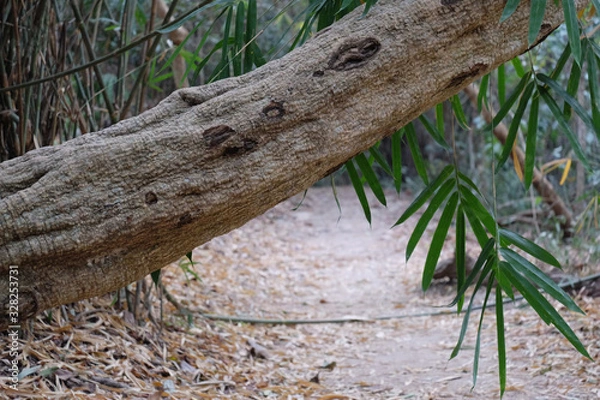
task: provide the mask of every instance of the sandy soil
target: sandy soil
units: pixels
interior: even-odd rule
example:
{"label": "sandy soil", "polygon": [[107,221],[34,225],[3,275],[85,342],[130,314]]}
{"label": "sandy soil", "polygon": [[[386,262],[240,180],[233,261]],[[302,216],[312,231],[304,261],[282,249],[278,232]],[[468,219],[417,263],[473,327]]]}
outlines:
{"label": "sandy soil", "polygon": [[[311,189],[297,211],[289,211],[301,201],[301,196],[291,199],[230,235],[216,239],[204,248],[237,248],[227,274],[232,281],[204,279],[204,283],[218,286],[218,292],[226,291],[231,303],[215,306],[214,311],[265,318],[312,319],[352,316],[367,318],[435,313],[453,297],[451,285],[437,284],[425,296],[420,289],[421,272],[428,246],[428,237],[424,238],[409,262],[405,263],[404,248],[412,229],[413,219],[405,226],[389,229],[410,202],[390,192],[388,208],[373,206],[373,227],[368,225],[351,188],[341,188],[339,192],[342,209],[341,216],[329,188]],[[475,389],[471,391],[475,326],[472,322],[468,337],[458,358],[448,361],[463,319],[455,315],[402,318],[377,322],[295,326],[311,339],[305,349],[303,364],[320,365],[336,362],[336,369],[319,374],[321,384],[339,393],[365,399],[418,398],[499,398],[495,336],[495,318],[493,309],[484,322],[479,377]],[[600,395],[597,379],[598,365],[587,361],[565,343],[553,328],[545,326],[530,309],[508,306],[506,319],[509,365],[507,399],[594,398]],[[588,340],[591,352],[597,353],[600,345],[598,322],[570,316],[575,330],[594,329]],[[452,255],[450,244],[442,258]],[[594,370],[588,381],[585,369]],[[471,319],[477,322],[478,313]]]}

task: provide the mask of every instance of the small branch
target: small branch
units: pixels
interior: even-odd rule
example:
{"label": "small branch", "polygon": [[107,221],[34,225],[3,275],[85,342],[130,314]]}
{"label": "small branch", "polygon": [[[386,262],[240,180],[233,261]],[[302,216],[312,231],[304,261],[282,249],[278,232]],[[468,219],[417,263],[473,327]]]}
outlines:
{"label": "small branch", "polygon": [[[387,315],[370,318],[369,317],[349,316],[327,319],[265,319],[250,317],[241,317],[225,315],[208,314],[187,309],[186,312],[196,314],[201,317],[212,320],[240,323],[278,325],[298,325],[355,322],[372,322],[385,320],[415,318],[448,315],[456,315],[455,311],[443,311],[398,315]],[[600,273],[577,279],[557,285],[562,288],[575,287],[583,283],[600,279]],[[505,304],[515,303],[524,299],[522,296],[517,296],[513,299],[508,298],[502,303]],[[480,310],[484,307],[482,305],[471,307],[471,311]],[[488,303],[486,308],[493,308],[497,303]],[[463,309],[461,314],[467,311]]]}

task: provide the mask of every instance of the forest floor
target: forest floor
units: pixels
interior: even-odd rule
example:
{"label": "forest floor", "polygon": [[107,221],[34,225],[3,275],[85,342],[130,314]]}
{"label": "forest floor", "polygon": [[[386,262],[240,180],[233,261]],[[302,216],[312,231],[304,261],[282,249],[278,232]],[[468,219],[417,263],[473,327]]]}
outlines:
{"label": "forest floor", "polygon": [[[183,260],[163,269],[162,278],[167,291],[194,315],[182,315],[163,295],[162,328],[149,321],[147,310],[140,310],[141,325],[135,322],[130,312],[111,305],[111,295],[86,301],[40,316],[27,330],[20,342],[21,374],[16,390],[0,386],[0,398],[162,399],[416,399],[499,398],[495,312],[489,308],[483,322],[478,379],[474,389],[472,372],[476,329],[480,311],[473,314],[462,350],[456,358],[449,360],[461,327],[462,315],[444,314],[455,287],[437,282],[425,295],[420,288],[421,273],[432,231],[428,230],[409,262],[405,262],[404,250],[416,218],[401,227],[390,228],[410,202],[409,196],[389,193],[389,207],[373,206],[373,224],[370,228],[351,188],[341,187],[338,194],[343,209],[340,215],[330,188],[311,188],[298,210],[291,211],[301,201],[301,196],[290,199],[240,228],[193,250],[194,270],[201,280],[183,271]],[[558,308],[596,361],[585,360],[554,328],[543,323],[533,310],[519,302],[505,306],[508,370],[505,399],[600,399],[600,298],[577,296],[576,301],[587,313],[586,317]],[[208,320],[198,313],[261,320],[338,320],[327,323],[277,325]],[[575,254],[583,273],[598,272],[600,265],[587,265],[585,255]],[[10,384],[7,364],[0,363],[0,384]],[[1,359],[8,359],[9,339],[1,336]],[[452,256],[450,241],[441,259]],[[151,311],[160,320],[157,298]]]}

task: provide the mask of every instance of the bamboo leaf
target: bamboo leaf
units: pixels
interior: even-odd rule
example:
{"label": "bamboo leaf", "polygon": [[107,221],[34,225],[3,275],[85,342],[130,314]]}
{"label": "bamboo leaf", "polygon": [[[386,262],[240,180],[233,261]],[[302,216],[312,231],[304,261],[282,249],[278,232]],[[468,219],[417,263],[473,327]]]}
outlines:
{"label": "bamboo leaf", "polygon": [[544,100],[550,109],[555,118],[567,137],[571,145],[573,150],[579,159],[588,171],[592,171],[586,156],[576,136],[565,119],[563,114],[554,100],[549,94],[545,88],[540,87],[538,90]]}
{"label": "bamboo leaf", "polygon": [[497,336],[498,358],[498,369],[500,389],[500,394],[502,399],[506,386],[506,352],[505,331],[504,318],[502,288],[496,288],[496,297],[495,301],[496,309],[496,322]]}
{"label": "bamboo leaf", "polygon": [[372,146],[369,150],[370,155],[385,172],[389,175],[393,177],[393,173],[391,169],[390,170],[390,166],[383,155],[382,155],[377,146]]}
{"label": "bamboo leaf", "polygon": [[531,241],[514,232],[501,228],[500,227],[499,234],[502,241],[514,245],[527,253],[540,260],[557,268],[562,269],[562,268],[558,260],[547,251]]}
{"label": "bamboo leaf", "polygon": [[[582,69],[581,68],[578,63],[573,63],[571,69],[566,92],[572,97],[576,96],[579,87]],[[568,120],[572,115],[571,108],[569,103],[565,102],[564,107],[563,113]]]}
{"label": "bamboo leaf", "polygon": [[[458,289],[456,297],[453,300],[447,307],[451,307],[457,304],[460,298],[464,297],[466,291],[475,280],[477,276],[485,275],[481,270],[485,271],[486,267],[489,262],[494,250],[495,242],[494,238],[490,237],[484,246],[479,256],[475,263],[471,272],[466,278],[464,284],[460,287]],[[491,270],[491,267],[486,270],[488,271]],[[483,273],[479,275],[481,271]]]}
{"label": "bamboo leaf", "polygon": [[548,324],[553,324],[574,347],[583,355],[591,360],[591,357],[583,345],[568,325],[560,315],[544,297],[536,289],[530,282],[515,271],[512,265],[507,264],[505,271],[508,278],[515,287],[541,318]]}
{"label": "bamboo leaf", "polygon": [[479,362],[480,354],[481,334],[485,312],[491,291],[492,289],[494,272],[493,271],[487,285],[485,297],[482,305],[479,322],[477,330],[476,342],[475,347],[474,353],[473,374],[473,385],[472,390],[475,386],[477,381]]}
{"label": "bamboo leaf", "polygon": [[458,95],[455,95],[451,97],[451,102],[454,114],[461,127],[467,130],[470,128],[466,118],[462,104]]}
{"label": "bamboo leaf", "polygon": [[245,18],[246,16],[245,3],[242,1],[238,3],[236,10],[236,17],[234,33],[234,41],[235,43],[232,61],[234,76],[239,76],[243,74],[243,70],[242,63],[243,55],[245,31]]}
{"label": "bamboo leaf", "polygon": [[524,69],[520,59],[518,58],[520,57],[514,57],[511,61],[511,63],[516,72],[518,77],[521,78],[525,75],[525,69]]}
{"label": "bamboo leaf", "polygon": [[520,0],[508,0],[501,17],[499,22],[501,23],[505,21],[507,19],[513,14],[520,2]]}
{"label": "bamboo leaf", "polygon": [[[534,166],[536,147],[536,142],[538,126],[539,110],[539,95],[534,95],[531,103],[526,142],[525,163],[524,180],[525,188],[529,189],[533,179]],[[519,162],[516,158],[514,162]]]}
{"label": "bamboo leaf", "polygon": [[447,179],[454,170],[453,165],[448,165],[443,169],[435,180],[420,193],[417,197],[405,211],[398,220],[393,226],[396,226],[404,222],[425,204],[425,203],[437,190]]}
{"label": "bamboo leaf", "polygon": [[244,57],[243,67],[244,73],[250,72],[254,63],[254,53],[255,47],[250,45],[249,44],[254,42],[256,34],[257,18],[257,9],[256,0],[248,0],[248,6],[246,28],[245,43],[247,44],[245,52]]}
{"label": "bamboo leaf", "polygon": [[487,96],[487,92],[489,81],[490,74],[486,74],[481,80],[480,86],[479,87],[479,91],[477,99],[477,111],[481,113],[483,103],[486,103],[485,104],[487,108],[488,103]]}
{"label": "bamboo leaf", "polygon": [[158,285],[160,280],[161,270],[162,269],[159,269],[154,271],[150,274],[153,282],[157,287]]}
{"label": "bamboo leaf", "polygon": [[405,126],[406,136],[410,151],[418,174],[421,178],[424,183],[428,184],[429,182],[424,161],[417,142],[416,133],[413,125],[411,123]]}
{"label": "bamboo leaf", "polygon": [[569,159],[567,159],[565,163],[565,167],[563,173],[559,182],[559,185],[563,186],[568,176],[569,171],[571,166],[572,161],[569,157]]}
{"label": "bamboo leaf", "polygon": [[514,90],[506,101],[500,108],[500,109],[494,118],[492,124],[495,126],[499,124],[502,120],[508,113],[516,101],[521,95],[521,94],[528,83],[532,75],[531,71],[528,71],[521,79],[516,86]]}
{"label": "bamboo leaf", "polygon": [[[529,101],[530,100],[535,86],[534,82],[530,82],[525,89],[521,98],[518,106],[510,125],[509,130],[505,144],[497,166],[497,171],[500,171],[501,168],[505,163],[511,153],[514,146],[519,127],[525,110]],[[515,164],[517,164],[519,160],[514,160]]]}
{"label": "bamboo leaf", "polygon": [[[587,52],[588,56],[588,79],[592,113],[592,121],[595,126],[600,126],[600,87],[599,80],[600,82],[597,60],[593,52],[589,51]],[[596,132],[597,137],[600,141],[600,133]],[[600,16],[600,9],[597,9],[597,12]]]}
{"label": "bamboo leaf", "polygon": [[585,315],[585,314],[567,293],[562,289],[551,279],[538,268],[522,256],[508,248],[501,248],[500,252],[505,259],[512,265],[514,269],[523,275],[555,299],[567,307],[570,310]]}
{"label": "bamboo leaf", "polygon": [[495,276],[497,281],[499,285],[506,294],[513,300],[515,300],[513,291],[512,289],[512,285],[506,276],[504,275],[503,268],[505,268],[506,261],[499,261],[498,268],[497,272]]}
{"label": "bamboo leaf", "polygon": [[498,99],[501,106],[505,101],[506,99],[506,75],[505,66],[506,65],[502,64],[498,67],[497,71],[498,79]]}
{"label": "bamboo leaf", "polygon": [[441,131],[436,128],[425,114],[419,115],[419,120],[430,134],[434,140],[444,148],[446,149],[450,149],[450,147],[444,138],[443,131],[444,133],[443,126]]}
{"label": "bamboo leaf", "polygon": [[440,103],[438,103],[435,107],[436,127],[438,132],[445,132],[445,128],[444,107],[444,102]]}
{"label": "bamboo leaf", "polygon": [[546,0],[532,0],[531,3],[530,19],[529,24],[528,42],[530,46],[536,42],[543,20],[545,12],[546,6]]}
{"label": "bamboo leaf", "polygon": [[402,181],[402,160],[401,143],[401,139],[403,134],[403,130],[398,130],[392,135],[391,140],[392,166],[393,175],[395,188],[397,193],[400,193],[401,189]]}
{"label": "bamboo leaf", "polygon": [[468,220],[472,230],[481,248],[483,248],[488,239],[488,235],[487,235],[486,231],[481,222],[469,208],[464,208],[464,212]]}
{"label": "bamboo leaf", "polygon": [[[458,354],[461,348],[468,325],[470,315],[475,296],[473,295],[470,300],[465,314],[457,342],[451,354],[450,359],[455,358]],[[473,294],[477,293],[482,283],[487,272],[491,271],[491,263],[487,263],[476,285]]]}
{"label": "bamboo leaf", "polygon": [[427,290],[431,283],[435,270],[440,255],[457,207],[458,199],[458,193],[453,193],[447,203],[441,216],[436,229],[432,238],[430,248],[427,255],[422,280],[422,286],[423,292]]}
{"label": "bamboo leaf", "polygon": [[372,168],[364,153],[360,153],[354,158],[357,164],[361,171],[363,176],[379,202],[385,206],[386,204],[385,194],[384,193],[378,178]]}
{"label": "bamboo leaf", "polygon": [[[456,235],[455,250],[457,274],[457,288],[463,287],[466,276],[466,224],[464,212],[461,204],[459,204],[456,216]],[[457,302],[457,313],[460,313],[462,309],[464,301],[464,296],[461,296]]]}
{"label": "bamboo leaf", "polygon": [[358,174],[354,165],[353,160],[348,160],[345,164],[347,171],[360,203],[366,218],[371,226],[371,213],[370,208],[364,189],[362,182]]}
{"label": "bamboo leaf", "polygon": [[474,214],[483,224],[488,231],[494,236],[496,235],[497,227],[495,219],[483,205],[479,199],[466,187],[463,185],[459,186],[460,193],[462,197],[462,203],[465,208],[471,210]]}
{"label": "bamboo leaf", "polygon": [[445,183],[437,192],[415,226],[406,246],[406,261],[408,261],[432,218],[452,191],[455,183],[451,180],[447,180]]}
{"label": "bamboo leaf", "polygon": [[578,23],[577,15],[577,11],[573,0],[561,0],[562,3],[569,42],[576,62],[581,66],[582,64],[582,53],[580,37],[580,31]]}
{"label": "bamboo leaf", "polygon": [[[567,103],[569,104],[585,124],[592,130],[596,132],[596,134],[600,135],[600,126],[595,126],[591,118],[585,110],[577,100],[570,95],[555,81],[551,79],[547,76],[540,73],[535,75],[539,80],[546,84]],[[563,116],[562,120],[566,122],[566,120]]]}
{"label": "bamboo leaf", "polygon": [[571,48],[569,44],[568,43],[558,60],[552,73],[549,77],[554,80],[558,78],[567,62],[570,59],[571,55]]}

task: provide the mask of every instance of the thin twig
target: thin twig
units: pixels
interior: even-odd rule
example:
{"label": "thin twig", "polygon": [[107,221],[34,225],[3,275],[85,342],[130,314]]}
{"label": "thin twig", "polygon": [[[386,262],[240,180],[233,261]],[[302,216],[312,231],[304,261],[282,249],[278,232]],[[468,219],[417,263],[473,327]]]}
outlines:
{"label": "thin twig", "polygon": [[[188,309],[179,305],[179,303],[164,289],[165,296],[171,302],[185,315],[194,314],[207,319],[237,323],[276,325],[297,325],[335,323],[364,322],[372,322],[385,320],[415,318],[436,316],[453,315],[461,314],[467,311],[463,309],[459,314],[453,311],[445,311],[427,312],[411,314],[393,315],[387,315],[374,317],[348,316],[335,318],[325,319],[265,319],[250,317],[243,317],[224,315],[209,314]],[[600,279],[600,273],[577,279],[557,285],[564,288],[585,282]],[[524,299],[522,296],[517,296],[512,299],[508,298],[502,303],[505,304],[515,303]],[[480,310],[484,307],[482,305],[471,307],[471,311]],[[485,308],[495,307],[496,302],[487,304]]]}

